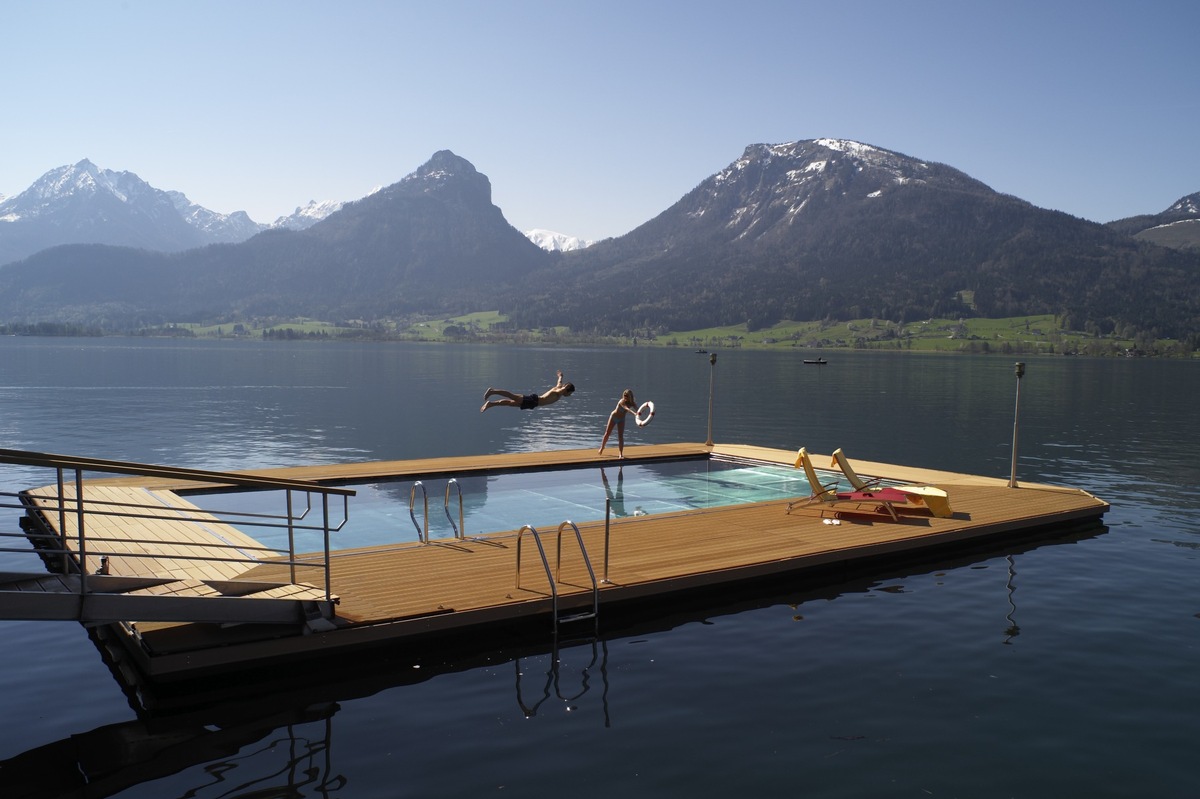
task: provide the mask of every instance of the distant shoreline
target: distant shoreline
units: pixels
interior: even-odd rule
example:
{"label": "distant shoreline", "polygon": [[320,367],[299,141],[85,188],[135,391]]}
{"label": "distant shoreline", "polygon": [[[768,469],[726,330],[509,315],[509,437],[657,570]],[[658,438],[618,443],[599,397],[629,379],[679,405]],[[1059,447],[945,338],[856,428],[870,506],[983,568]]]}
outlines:
{"label": "distant shoreline", "polygon": [[[894,330],[873,338],[825,339],[818,343],[793,336],[781,338],[769,331],[698,332],[645,336],[578,335],[562,330],[444,333],[454,324],[428,323],[419,333],[345,328],[306,321],[293,326],[286,323],[260,328],[246,328],[234,333],[233,326],[209,326],[177,325],[130,331],[108,331],[70,326],[0,326],[0,334],[12,337],[61,338],[145,338],[185,340],[351,342],[427,344],[437,345],[482,344],[491,346],[594,347],[631,348],[641,347],[670,348],[702,354],[740,350],[763,351],[792,350],[811,358],[856,351],[966,355],[1098,357],[1193,359],[1200,354],[1179,341],[1165,340],[1146,342],[1059,332],[1052,337],[1040,332],[1026,335],[1013,334],[1013,320],[981,320],[992,326],[1009,324],[1008,335],[993,332],[985,337],[978,332],[959,335],[938,334],[898,336]],[[853,332],[853,323],[842,323]]]}

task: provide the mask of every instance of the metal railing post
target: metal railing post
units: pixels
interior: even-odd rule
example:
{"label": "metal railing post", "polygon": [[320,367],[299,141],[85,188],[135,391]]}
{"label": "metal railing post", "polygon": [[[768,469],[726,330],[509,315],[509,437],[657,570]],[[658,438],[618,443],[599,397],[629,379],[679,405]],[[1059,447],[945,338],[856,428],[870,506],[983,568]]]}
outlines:
{"label": "metal railing post", "polygon": [[87,559],[85,529],[85,522],[82,469],[76,467],[75,474],[76,508],[77,531],[80,577],[80,594],[87,594]]}
{"label": "metal railing post", "polygon": [[289,547],[290,575],[290,579],[294,584],[296,580],[295,553],[294,528],[294,521],[292,489],[288,488],[286,491],[286,502],[287,530]]}
{"label": "metal railing post", "polygon": [[609,575],[609,563],[610,541],[611,519],[611,499],[606,498],[605,505],[605,533],[604,564],[603,577],[602,582],[606,584],[610,584]]}
{"label": "metal railing post", "polygon": [[711,447],[714,445],[712,432],[713,420],[713,404],[714,384],[715,364],[717,360],[717,355],[715,352],[710,354],[710,381],[709,392],[708,425],[706,446]]}
{"label": "metal railing post", "polygon": [[62,467],[56,467],[57,480],[56,484],[57,490],[59,544],[63,550],[61,558],[61,569],[63,574],[69,574],[69,556],[65,542],[66,532],[66,508],[64,475]]}
{"label": "metal railing post", "polygon": [[323,519],[323,550],[325,577],[325,591],[326,601],[331,601],[332,597],[331,572],[330,543],[330,531],[329,516],[328,493],[322,491]]}

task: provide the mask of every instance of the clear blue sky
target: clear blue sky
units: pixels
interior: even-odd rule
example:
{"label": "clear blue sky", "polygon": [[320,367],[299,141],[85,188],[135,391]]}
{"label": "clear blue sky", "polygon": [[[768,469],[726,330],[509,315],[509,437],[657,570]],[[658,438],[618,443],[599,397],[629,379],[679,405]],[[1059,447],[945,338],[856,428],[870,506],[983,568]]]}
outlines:
{"label": "clear blue sky", "polygon": [[1098,222],[1163,210],[1180,197],[1200,190],[1200,3],[1189,0],[861,0],[853,2],[495,0],[410,2],[97,0],[4,0],[0,13],[0,57],[4,72],[0,109],[0,194],[15,195],[51,169],[86,158],[106,169],[133,172],[159,189],[176,190],[215,212],[244,211],[267,223],[312,199],[351,200],[405,177],[441,148],[455,151],[491,179],[494,201],[517,229],[544,228],[593,240],[623,234],[664,210],[751,145],[824,137],[853,139],[961,169],[997,190]]}

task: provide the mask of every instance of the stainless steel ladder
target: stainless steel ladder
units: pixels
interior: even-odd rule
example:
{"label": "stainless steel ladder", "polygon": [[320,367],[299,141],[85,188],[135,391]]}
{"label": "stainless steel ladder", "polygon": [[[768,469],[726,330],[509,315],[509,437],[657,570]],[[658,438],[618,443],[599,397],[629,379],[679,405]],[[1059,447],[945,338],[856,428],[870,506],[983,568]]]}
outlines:
{"label": "stainless steel ladder", "polygon": [[[594,624],[594,629],[598,632],[598,614],[599,592],[598,583],[579,529],[574,522],[567,520],[559,525],[557,532],[556,559],[555,570],[551,571],[547,556],[539,533],[533,526],[526,524],[518,532],[516,547],[516,587],[521,588],[521,559],[522,541],[526,532],[531,533],[536,544],[542,564],[550,586],[552,600],[553,632],[557,639],[560,624],[591,619]],[[591,610],[585,610],[564,616],[559,614],[559,600],[558,587],[562,556],[562,544],[563,532],[569,526],[573,531],[591,582],[592,600]]]}

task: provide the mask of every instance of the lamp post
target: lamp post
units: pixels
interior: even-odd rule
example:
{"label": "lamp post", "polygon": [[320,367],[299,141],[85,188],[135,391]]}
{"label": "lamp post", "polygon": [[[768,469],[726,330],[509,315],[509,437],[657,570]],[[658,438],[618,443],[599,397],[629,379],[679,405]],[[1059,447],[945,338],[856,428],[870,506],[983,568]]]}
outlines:
{"label": "lamp post", "polygon": [[1025,371],[1025,365],[1022,361],[1015,364],[1015,374],[1017,379],[1016,398],[1014,413],[1012,456],[1010,476],[1008,487],[1013,488],[1017,488],[1016,476],[1018,432],[1019,409],[1021,380]]}
{"label": "lamp post", "polygon": [[713,417],[713,404],[714,382],[715,364],[717,360],[717,355],[715,352],[710,354],[710,379],[709,396],[708,419],[708,426],[706,446],[713,447],[712,425]]}

